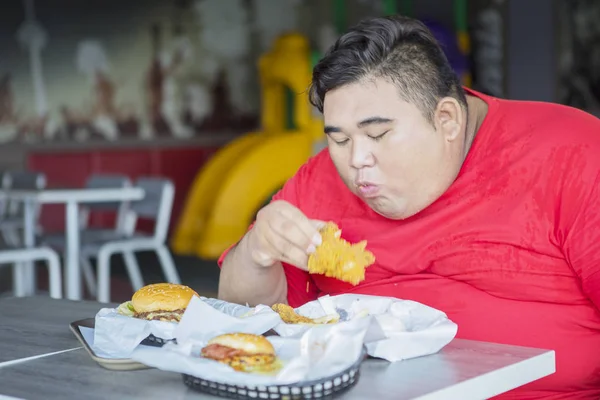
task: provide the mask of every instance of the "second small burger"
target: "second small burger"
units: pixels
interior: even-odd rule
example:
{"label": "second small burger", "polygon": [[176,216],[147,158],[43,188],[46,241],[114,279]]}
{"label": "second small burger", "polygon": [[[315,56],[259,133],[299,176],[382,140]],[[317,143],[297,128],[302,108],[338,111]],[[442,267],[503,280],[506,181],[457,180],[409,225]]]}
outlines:
{"label": "second small burger", "polygon": [[232,333],[220,335],[210,340],[207,345],[201,351],[202,357],[208,358],[228,365],[235,370],[243,372],[248,372],[266,374],[272,374],[277,372],[282,366],[276,354],[273,346],[265,337],[258,335],[242,333]]}
{"label": "second small burger", "polygon": [[195,291],[188,287],[183,285],[167,283],[158,283],[145,286],[134,293],[131,300],[120,305],[117,310],[121,314],[147,320],[156,320],[168,322],[179,322],[189,303],[192,297],[198,295]]}

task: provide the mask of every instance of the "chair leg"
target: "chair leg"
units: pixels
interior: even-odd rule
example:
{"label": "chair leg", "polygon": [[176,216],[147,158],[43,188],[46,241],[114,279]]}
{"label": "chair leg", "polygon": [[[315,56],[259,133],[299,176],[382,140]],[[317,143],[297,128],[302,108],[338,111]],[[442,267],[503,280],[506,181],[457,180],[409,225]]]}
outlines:
{"label": "chair leg", "polygon": [[162,245],[156,248],[156,252],[164,274],[168,282],[177,284],[181,284],[180,278],[171,255],[169,251],[166,246]]}
{"label": "chair leg", "polygon": [[114,250],[108,246],[105,245],[99,250],[97,260],[97,301],[104,303],[110,302],[110,259],[114,252]]}
{"label": "chair leg", "polygon": [[9,234],[7,229],[3,228],[0,229],[0,234],[4,243],[5,244],[10,247],[12,247],[13,246],[11,242],[10,234]]}
{"label": "chair leg", "polygon": [[24,262],[15,262],[12,266],[12,279],[13,283],[12,285],[13,289],[12,290],[15,297],[24,297],[26,294],[26,279],[24,273]]}
{"label": "chair leg", "polygon": [[[56,252],[49,248],[43,247],[39,248],[16,249],[0,251],[0,263],[14,262],[13,271],[15,272],[20,268],[21,270],[27,266],[26,263],[33,263],[38,260],[45,260],[48,264],[49,276],[50,296],[58,299],[62,297],[62,286],[61,275],[60,260]],[[16,291],[24,289],[18,285],[12,290]]]}
{"label": "chair leg", "polygon": [[[25,266],[23,262],[13,263],[12,269],[13,283],[13,294],[17,297],[22,297],[26,295],[27,291],[27,275],[25,272]],[[1,230],[3,241],[11,248],[18,248],[20,244],[20,239],[18,233],[15,229],[7,228]]]}
{"label": "chair leg", "polygon": [[17,230],[8,228],[9,229],[3,229],[2,232],[3,239],[6,244],[10,246],[15,248],[19,247],[21,242],[21,238],[20,238]]}
{"label": "chair leg", "polygon": [[137,261],[135,255],[132,251],[128,250],[123,253],[124,260],[127,270],[134,292],[138,290],[144,286],[143,278]]}
{"label": "chair leg", "polygon": [[60,260],[57,254],[50,250],[46,250],[46,255],[48,267],[49,283],[49,289],[50,297],[57,299],[62,299],[62,290],[61,267]]}
{"label": "chair leg", "polygon": [[96,280],[91,262],[89,258],[84,255],[80,256],[80,262],[82,269],[84,280],[89,293],[95,299],[97,295],[97,289]]}

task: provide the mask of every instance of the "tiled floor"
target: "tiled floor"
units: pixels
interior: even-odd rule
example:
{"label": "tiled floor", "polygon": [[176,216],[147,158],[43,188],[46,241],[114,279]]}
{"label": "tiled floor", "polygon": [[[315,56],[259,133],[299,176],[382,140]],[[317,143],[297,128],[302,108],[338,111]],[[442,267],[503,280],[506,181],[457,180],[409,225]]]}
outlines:
{"label": "tiled floor", "polygon": [[[197,291],[200,295],[208,297],[216,297],[217,293],[219,274],[219,269],[215,260],[207,261],[192,257],[182,257],[174,255],[174,260],[179,272],[183,284],[187,285]],[[120,302],[130,299],[133,292],[127,274],[120,257],[116,256],[112,258],[111,301]],[[163,282],[164,278],[155,254],[151,253],[138,253],[138,262],[142,271],[145,283]],[[0,273],[0,293],[8,294],[11,284],[10,268],[1,268]],[[43,290],[47,285],[47,280],[45,268],[39,268],[39,287]]]}

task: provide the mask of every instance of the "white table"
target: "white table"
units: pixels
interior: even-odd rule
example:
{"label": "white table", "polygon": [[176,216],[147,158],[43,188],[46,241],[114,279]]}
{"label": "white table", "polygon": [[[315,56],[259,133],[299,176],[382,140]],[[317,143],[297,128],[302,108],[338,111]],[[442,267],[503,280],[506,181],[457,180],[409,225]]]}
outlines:
{"label": "white table", "polygon": [[[467,340],[455,339],[438,353],[433,355],[390,364],[379,360],[366,360],[361,370],[361,379],[356,388],[348,393],[348,399],[357,399],[370,398],[374,399],[415,400],[483,400],[511,390],[549,375],[555,373],[555,352],[553,351]],[[362,379],[368,380],[367,385]]]}
{"label": "white table", "polygon": [[[144,196],[144,190],[134,187],[129,188],[101,189],[58,189],[2,191],[1,195],[10,200],[22,201],[24,205],[23,209],[24,227],[24,238],[23,243],[25,247],[35,247],[35,212],[37,204],[66,204],[66,220],[65,224],[66,242],[65,262],[66,278],[66,297],[71,300],[81,300],[81,278],[79,260],[80,243],[79,232],[79,214],[78,205],[84,203],[97,203],[141,200]],[[26,283],[27,290],[23,293],[15,293],[19,296],[29,296],[34,294],[35,289],[34,284],[35,280],[32,267],[19,269],[17,280]]]}
{"label": "white table", "polygon": [[[108,305],[94,302],[74,302],[37,297],[0,299],[0,320],[6,329],[0,329],[0,344],[4,343],[7,361],[30,356],[37,352],[47,356],[33,360],[27,359],[4,367],[0,362],[0,394],[31,399],[150,399],[216,399],[215,397],[198,394],[183,385],[181,375],[157,370],[123,371],[109,371],[96,364],[83,349],[56,354],[57,351],[72,349],[81,345],[68,330],[68,323],[78,319],[92,317],[97,310]],[[555,352],[546,350],[456,339],[436,354],[395,363],[371,359],[366,360],[362,365],[358,384],[339,398],[351,400],[373,399],[384,400],[483,400],[554,373],[555,369]],[[24,349],[12,349],[9,344],[12,340],[18,347],[20,339],[24,344]]]}

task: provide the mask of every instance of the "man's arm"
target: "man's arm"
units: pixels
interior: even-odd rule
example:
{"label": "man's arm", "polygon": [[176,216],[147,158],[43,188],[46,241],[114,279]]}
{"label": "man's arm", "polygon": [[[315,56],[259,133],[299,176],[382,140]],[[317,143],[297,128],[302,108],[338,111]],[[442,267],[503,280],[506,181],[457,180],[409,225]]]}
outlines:
{"label": "man's arm", "polygon": [[[256,238],[251,236],[259,217],[251,226],[246,234],[235,246],[223,253],[219,260],[221,268],[221,274],[219,284],[219,298],[240,304],[248,303],[254,305],[259,303],[270,305],[277,303],[287,303],[294,307],[299,306],[317,298],[318,290],[308,272],[292,265],[301,265],[287,262],[286,258],[279,258],[282,262],[277,262],[270,266],[266,267],[253,260],[253,250],[250,243],[255,246]],[[314,162],[309,162],[300,168],[296,174],[288,180],[281,190],[274,196],[270,205],[281,200],[291,204],[303,213],[307,212],[312,215],[312,209],[303,207],[311,204],[311,196],[314,196],[312,188],[315,182],[314,171],[316,167]],[[283,229],[287,232],[297,227],[288,225]],[[286,214],[298,214],[287,209]],[[298,260],[297,256],[292,258]]]}
{"label": "man's arm", "polygon": [[[600,311],[600,213],[598,209],[600,202],[600,172],[595,180],[591,180],[577,187],[590,188],[586,196],[581,195],[585,200],[581,205],[574,201],[566,204],[578,204],[578,207],[572,206],[577,212],[572,224],[565,234],[563,250],[568,261],[580,278],[583,291],[594,305]],[[572,189],[569,194],[575,198],[579,196],[577,189]]]}
{"label": "man's arm", "polygon": [[278,262],[270,267],[264,267],[257,264],[252,260],[251,254],[248,244],[249,231],[235,247],[231,248],[222,260],[218,295],[220,299],[239,304],[249,303],[250,307],[259,304],[271,305],[277,303],[287,303],[287,285],[286,278],[282,264]]}
{"label": "man's arm", "polygon": [[578,132],[564,144],[564,148],[555,148],[556,159],[547,167],[552,171],[557,171],[562,188],[558,205],[559,224],[557,229],[558,241],[568,262],[580,279],[582,291],[600,312],[600,159],[598,155],[600,151],[600,119],[575,109],[567,109],[569,117],[561,117],[563,133]]}

